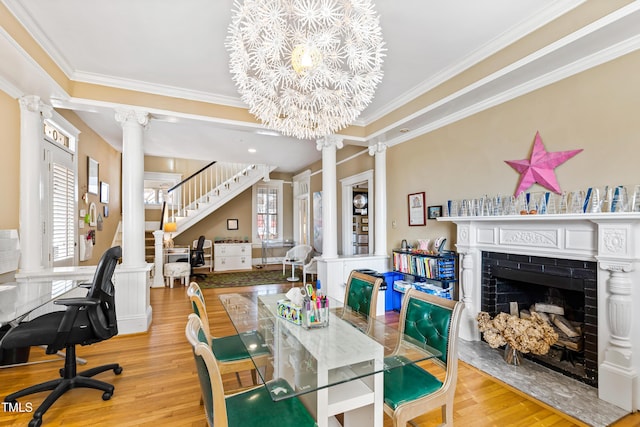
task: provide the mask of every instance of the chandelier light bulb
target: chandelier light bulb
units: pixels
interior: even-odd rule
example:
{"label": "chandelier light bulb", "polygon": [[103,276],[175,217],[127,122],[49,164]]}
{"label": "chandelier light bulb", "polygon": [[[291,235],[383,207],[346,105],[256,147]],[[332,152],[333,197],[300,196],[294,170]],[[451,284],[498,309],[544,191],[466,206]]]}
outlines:
{"label": "chandelier light bulb", "polygon": [[230,71],[243,101],[248,105],[249,111],[268,127],[285,135],[303,139],[316,139],[335,133],[352,123],[373,99],[376,88],[383,76],[382,67],[385,48],[378,16],[370,0],[235,0],[226,46],[230,56]]}
{"label": "chandelier light bulb", "polygon": [[319,49],[314,46],[300,45],[296,45],[292,51],[291,58],[291,65],[298,75],[301,75],[318,67],[322,61],[322,55]]}

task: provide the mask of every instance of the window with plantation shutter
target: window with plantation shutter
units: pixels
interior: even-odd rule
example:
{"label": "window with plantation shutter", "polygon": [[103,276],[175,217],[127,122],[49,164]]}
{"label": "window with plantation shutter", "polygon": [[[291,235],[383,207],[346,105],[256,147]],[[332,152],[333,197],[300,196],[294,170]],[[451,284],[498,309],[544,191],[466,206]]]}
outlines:
{"label": "window with plantation shutter", "polygon": [[282,240],[282,211],[283,207],[282,196],[282,181],[273,180],[266,183],[259,184],[254,186],[254,235],[259,241],[268,240]]}
{"label": "window with plantation shutter", "polygon": [[51,232],[52,248],[52,255],[54,263],[74,257],[74,225],[75,227],[74,202],[75,174],[73,170],[54,162],[51,166],[52,170],[52,228]]}

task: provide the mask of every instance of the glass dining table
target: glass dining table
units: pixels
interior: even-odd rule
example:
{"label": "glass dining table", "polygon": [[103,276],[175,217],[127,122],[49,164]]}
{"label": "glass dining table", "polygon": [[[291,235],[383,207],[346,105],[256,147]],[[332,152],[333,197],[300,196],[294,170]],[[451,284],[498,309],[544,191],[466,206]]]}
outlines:
{"label": "glass dining table", "polygon": [[[64,305],[54,305],[53,301],[62,297],[86,296],[87,289],[78,287],[80,281],[60,279],[52,280],[43,279],[38,281],[20,282],[15,282],[0,284],[0,339],[8,329],[15,326],[23,320],[28,320],[51,311],[66,309]],[[41,361],[60,361],[58,357]],[[0,368],[7,368],[15,365],[0,365]],[[78,363],[85,364],[85,360],[78,358]],[[65,356],[60,351],[58,356]]]}
{"label": "glass dining table", "polygon": [[297,396],[315,417],[319,427],[339,425],[334,415],[343,414],[343,427],[370,426],[383,427],[383,372],[403,365],[419,363],[442,355],[439,351],[408,336],[402,336],[397,328],[376,320],[368,320],[336,300],[328,299],[329,311],[328,323],[325,327],[307,328],[278,316],[278,303],[286,300],[285,294],[228,293],[219,297],[233,325],[255,363],[261,381],[275,402]]}
{"label": "glass dining table", "polygon": [[63,296],[68,297],[86,294],[87,289],[78,289],[79,280],[67,280],[61,279],[52,280],[42,279],[42,280],[26,282],[15,282],[0,284],[0,326],[21,321],[27,316],[32,315],[36,316],[42,314],[47,311],[58,310],[64,310],[65,306],[54,307],[52,303],[54,300]]}

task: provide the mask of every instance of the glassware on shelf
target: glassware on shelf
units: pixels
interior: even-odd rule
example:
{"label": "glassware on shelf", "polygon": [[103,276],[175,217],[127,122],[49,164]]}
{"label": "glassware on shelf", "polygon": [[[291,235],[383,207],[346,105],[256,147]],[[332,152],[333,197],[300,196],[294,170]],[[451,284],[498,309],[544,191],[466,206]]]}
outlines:
{"label": "glassware on shelf", "polygon": [[583,213],[584,191],[572,191],[568,197],[568,209],[567,213],[576,214]]}
{"label": "glassware on shelf", "polygon": [[516,198],[515,204],[516,208],[515,207],[516,214],[524,215],[528,214],[529,210],[528,208],[527,197],[525,193],[521,192]]}
{"label": "glassware on shelf", "polygon": [[612,189],[612,193],[613,191],[611,202],[611,212],[628,212],[628,198],[627,191],[625,186],[618,186]]}
{"label": "glassware on shelf", "polygon": [[633,192],[629,201],[629,211],[632,212],[640,212],[640,185],[635,185],[634,188]]}

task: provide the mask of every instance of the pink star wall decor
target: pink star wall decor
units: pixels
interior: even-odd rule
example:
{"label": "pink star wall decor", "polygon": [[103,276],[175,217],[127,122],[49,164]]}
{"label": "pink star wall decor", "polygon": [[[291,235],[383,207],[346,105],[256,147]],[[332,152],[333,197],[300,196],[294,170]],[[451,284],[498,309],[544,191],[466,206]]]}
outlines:
{"label": "pink star wall decor", "polygon": [[560,195],[561,191],[555,175],[554,169],[582,151],[584,149],[556,152],[547,152],[538,131],[536,134],[531,155],[529,159],[517,160],[506,160],[505,162],[521,174],[520,179],[515,195],[516,196],[530,188],[535,182],[546,188]]}

